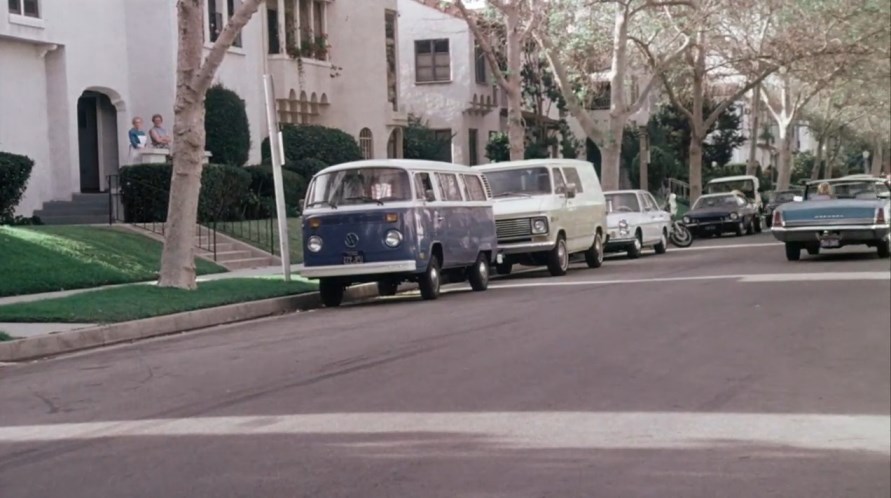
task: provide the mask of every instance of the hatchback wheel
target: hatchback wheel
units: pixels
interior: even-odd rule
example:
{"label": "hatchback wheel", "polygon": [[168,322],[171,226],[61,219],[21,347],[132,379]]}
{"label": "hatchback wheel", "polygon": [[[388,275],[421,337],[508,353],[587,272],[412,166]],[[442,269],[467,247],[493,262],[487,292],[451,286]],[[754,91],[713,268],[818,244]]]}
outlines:
{"label": "hatchback wheel", "polygon": [[664,231],[663,231],[660,238],[660,242],[654,246],[654,251],[655,249],[656,254],[665,254],[667,250],[667,243],[668,245],[667,237]]}
{"label": "hatchback wheel", "polygon": [[637,234],[631,246],[627,252],[628,258],[632,259],[636,259],[640,257],[642,253],[642,243],[640,234]]}

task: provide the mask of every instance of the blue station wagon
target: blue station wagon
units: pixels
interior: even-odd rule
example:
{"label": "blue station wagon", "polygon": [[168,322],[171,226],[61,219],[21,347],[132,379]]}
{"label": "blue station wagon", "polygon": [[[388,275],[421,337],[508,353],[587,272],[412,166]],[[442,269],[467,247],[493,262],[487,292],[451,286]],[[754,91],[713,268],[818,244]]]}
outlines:
{"label": "blue station wagon", "polygon": [[490,267],[497,255],[496,231],[490,191],[484,176],[470,167],[441,162],[406,160],[365,160],[328,167],[315,175],[308,189],[303,218],[304,266],[299,272],[307,278],[319,278],[322,303],[331,308],[341,305],[346,287],[358,283],[376,282],[381,296],[394,295],[402,282],[417,282],[423,299],[437,299],[443,279],[451,282],[468,280],[474,291],[484,291],[488,285]]}

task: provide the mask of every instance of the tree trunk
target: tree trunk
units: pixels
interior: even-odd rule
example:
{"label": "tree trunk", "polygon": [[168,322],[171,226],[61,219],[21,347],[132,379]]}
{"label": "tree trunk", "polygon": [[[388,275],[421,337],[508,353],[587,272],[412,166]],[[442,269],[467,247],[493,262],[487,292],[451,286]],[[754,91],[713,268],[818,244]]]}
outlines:
{"label": "tree trunk", "polygon": [[525,156],[525,130],[522,113],[522,96],[521,81],[522,59],[522,36],[519,13],[516,9],[512,9],[505,13],[507,33],[507,61],[508,73],[506,77],[508,88],[507,94],[508,100],[508,135],[510,146],[510,160],[522,160]]}
{"label": "tree trunk", "polygon": [[791,123],[787,124],[780,124],[778,133],[779,135],[777,142],[778,147],[777,170],[778,174],[777,183],[777,190],[783,190],[788,189],[791,182],[792,163],[791,150],[791,146],[789,134],[791,127]]}
{"label": "tree trunk", "polygon": [[812,169],[811,175],[811,179],[815,180],[819,179],[822,172],[822,165],[824,156],[825,140],[824,136],[821,135],[818,140],[817,149],[814,165]]}
{"label": "tree trunk", "polygon": [[623,128],[615,123],[613,119],[610,119],[610,130],[605,142],[602,145],[598,144],[601,150],[601,182],[603,190],[607,191],[620,189],[620,178],[621,146],[622,142]]}
{"label": "tree trunk", "polygon": [[753,89],[753,95],[751,105],[751,115],[749,135],[749,157],[747,162],[746,171],[746,175],[755,175],[758,167],[756,157],[758,140],[760,105],[761,101],[760,94],[760,84]]}
{"label": "tree trunk", "polygon": [[871,174],[876,176],[880,175],[882,167],[883,161],[883,150],[884,148],[881,140],[875,140],[873,150],[871,170]]}
{"label": "tree trunk", "polygon": [[649,142],[648,131],[645,126],[641,126],[640,129],[639,165],[639,188],[643,190],[649,191],[648,171],[649,161]]}
{"label": "tree trunk", "polygon": [[690,200],[691,206],[702,194],[702,171],[703,151],[702,144],[705,138],[692,133],[689,149],[689,170]]}

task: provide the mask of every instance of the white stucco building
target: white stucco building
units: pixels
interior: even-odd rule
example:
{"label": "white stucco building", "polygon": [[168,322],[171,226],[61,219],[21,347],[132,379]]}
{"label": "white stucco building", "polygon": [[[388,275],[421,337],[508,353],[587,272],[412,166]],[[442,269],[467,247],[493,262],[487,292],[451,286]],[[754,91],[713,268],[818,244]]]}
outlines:
{"label": "white stucco building", "polygon": [[504,104],[501,89],[495,85],[491,70],[476,45],[474,38],[463,18],[421,4],[415,0],[397,0],[400,17],[399,48],[402,55],[400,62],[400,93],[407,112],[420,118],[444,137],[452,136],[451,157],[442,158],[467,165],[486,163],[485,150],[490,134],[505,130],[506,122],[501,115]]}
{"label": "white stucco building", "polygon": [[[8,0],[0,5],[0,150],[30,156],[36,164],[18,214],[29,215],[49,200],[69,201],[74,194],[105,191],[107,175],[115,174],[120,166],[130,163],[127,134],[133,116],[142,116],[149,129],[152,114],[163,114],[168,129],[172,129],[177,38],[175,0],[88,0]],[[320,124],[341,129],[356,137],[368,158],[401,155],[401,129],[407,116],[400,98],[397,0],[268,0],[244,29],[237,45],[229,51],[215,80],[236,92],[246,103],[252,138],[251,163],[260,161],[260,145],[266,133],[262,78],[265,66],[274,77],[278,113],[283,122]],[[241,0],[207,0],[204,33],[207,48]]]}

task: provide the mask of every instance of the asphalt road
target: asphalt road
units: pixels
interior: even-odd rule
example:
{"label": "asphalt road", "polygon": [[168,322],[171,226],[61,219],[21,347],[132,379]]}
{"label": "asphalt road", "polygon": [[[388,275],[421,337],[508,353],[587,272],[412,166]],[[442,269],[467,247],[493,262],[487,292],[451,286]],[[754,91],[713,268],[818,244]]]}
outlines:
{"label": "asphalt road", "polygon": [[495,282],[485,295],[454,288],[434,303],[407,296],[241,324],[0,369],[0,497],[196,497],[888,497],[891,489],[891,284],[888,260],[878,260],[873,251],[849,250],[790,264],[768,235],[697,242],[691,249],[638,259],[610,258],[600,270],[576,269],[562,279],[531,271]]}

